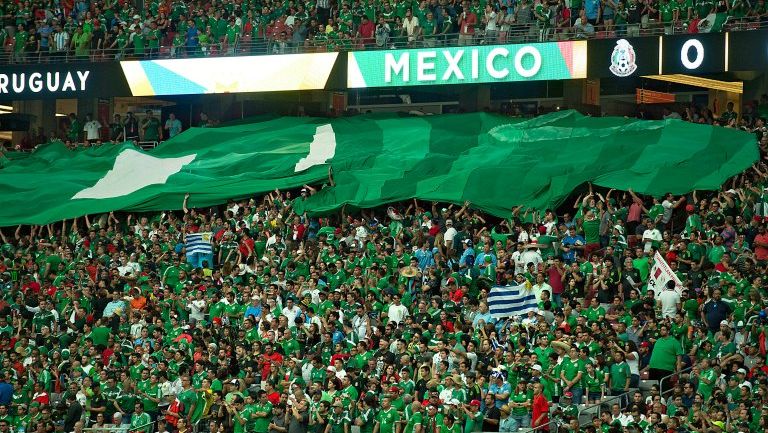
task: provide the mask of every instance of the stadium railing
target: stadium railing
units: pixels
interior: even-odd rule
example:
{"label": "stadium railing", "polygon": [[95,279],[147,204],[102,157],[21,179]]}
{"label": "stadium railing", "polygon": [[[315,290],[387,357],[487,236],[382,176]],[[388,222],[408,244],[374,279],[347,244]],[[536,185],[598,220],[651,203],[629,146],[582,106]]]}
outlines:
{"label": "stadium railing", "polygon": [[579,409],[577,417],[579,420],[580,425],[582,425],[581,419],[582,415],[593,415],[600,417],[602,406],[618,400],[620,402],[624,402],[628,401],[629,395],[637,390],[631,387],[628,391],[618,395],[612,396],[604,396],[599,402],[589,405],[584,406]]}
{"label": "stadium railing", "polygon": [[139,147],[144,150],[150,150],[156,147],[160,143],[157,141],[141,141],[137,143],[138,147]]}
{"label": "stadium railing", "polygon": [[690,365],[692,366],[687,367],[663,377],[659,381],[659,393],[663,398],[667,394],[674,390],[674,383],[670,386],[666,387],[669,389],[665,389],[665,380],[668,385],[670,380],[674,378],[676,379],[675,382],[680,379],[679,376],[692,370],[694,365]]}
{"label": "stadium railing", "polygon": [[155,422],[151,422],[146,424],[132,428],[127,425],[107,427],[91,427],[83,428],[84,433],[153,433],[155,428]]}
{"label": "stadium railing", "polygon": [[[143,54],[137,56],[131,47],[124,49],[90,49],[87,55],[78,55],[73,51],[39,53],[33,52],[15,53],[11,51],[0,51],[0,64],[72,63],[77,62],[105,62],[123,60],[143,60],[200,57],[240,56],[255,55],[307,53],[362,50],[444,47],[459,46],[459,34],[453,33],[412,37],[393,31],[389,38],[377,40],[373,38],[366,40],[359,38],[327,40],[308,40],[298,44],[291,41],[267,36],[258,38],[244,37],[235,44],[215,43],[189,50],[185,47],[163,45],[156,49],[147,48]],[[507,31],[497,31],[492,34],[479,29],[465,45],[488,45],[614,38],[634,36],[654,36],[691,33],[689,27],[680,23],[665,23],[652,20],[645,25],[633,24],[608,28],[604,26],[594,26],[594,31],[588,33],[577,31],[572,27],[557,27],[542,29],[535,24],[525,25],[512,25]],[[768,27],[768,21],[730,20],[723,27],[724,31],[747,31]]]}

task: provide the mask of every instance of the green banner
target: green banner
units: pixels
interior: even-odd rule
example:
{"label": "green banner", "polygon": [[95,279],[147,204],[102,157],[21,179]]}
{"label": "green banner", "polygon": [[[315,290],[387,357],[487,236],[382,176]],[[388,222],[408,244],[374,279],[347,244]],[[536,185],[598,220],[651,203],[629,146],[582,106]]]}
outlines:
{"label": "green banner", "polygon": [[48,223],[67,218],[115,210],[142,211],[180,209],[185,193],[190,193],[189,207],[209,206],[274,190],[327,183],[330,165],[335,185],[320,189],[316,195],[293,202],[297,212],[325,213],[347,204],[361,209],[412,198],[459,203],[469,200],[476,207],[497,216],[508,216],[513,207],[521,205],[542,209],[560,204],[576,187],[588,181],[607,187],[657,195],[719,188],[724,181],[747,168],[759,157],[755,135],[738,130],[677,121],[641,121],[636,119],[586,117],[572,111],[553,113],[526,121],[483,113],[418,117],[370,116],[337,119],[283,118],[220,128],[191,129],[147,153],[127,143],[72,151],[59,144],[49,144],[28,155],[14,153],[0,160],[1,226]]}
{"label": "green banner", "polygon": [[587,45],[585,40],[541,43],[395,50],[364,51],[348,53],[348,87],[354,88],[426,85],[489,83],[586,78]]}

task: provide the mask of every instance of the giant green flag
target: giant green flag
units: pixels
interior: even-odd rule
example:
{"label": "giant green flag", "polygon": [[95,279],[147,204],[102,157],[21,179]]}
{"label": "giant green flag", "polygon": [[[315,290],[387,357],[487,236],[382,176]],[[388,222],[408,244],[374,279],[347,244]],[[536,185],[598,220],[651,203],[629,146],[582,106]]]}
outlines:
{"label": "giant green flag", "polygon": [[54,143],[24,157],[14,153],[0,164],[0,226],[47,223],[86,214],[118,210],[142,211],[180,209],[184,193],[191,193],[190,206],[207,206],[272,190],[326,182],[329,164],[333,167],[335,186],[324,188],[309,199],[294,204],[298,212],[325,213],[347,204],[360,209],[412,198],[460,203],[469,200],[474,206],[502,217],[517,205],[541,208],[557,206],[580,184],[589,181],[602,186],[651,194],[676,193],[717,188],[728,178],[746,169],[759,157],[755,136],[741,131],[676,121],[640,121],[635,119],[586,117],[570,110],[523,121],[484,113],[417,117],[358,117],[345,119],[281,118],[248,124],[210,129],[192,129],[146,153],[126,144],[72,151]]}

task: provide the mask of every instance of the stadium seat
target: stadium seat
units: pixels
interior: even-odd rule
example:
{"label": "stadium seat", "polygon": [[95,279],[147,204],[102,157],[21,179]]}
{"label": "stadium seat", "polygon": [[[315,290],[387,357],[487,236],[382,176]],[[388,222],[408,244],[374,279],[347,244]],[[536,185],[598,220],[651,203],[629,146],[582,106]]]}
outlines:
{"label": "stadium seat", "polygon": [[653,385],[657,385],[660,383],[656,380],[641,380],[639,384],[639,389],[644,392],[648,391],[651,389]]}

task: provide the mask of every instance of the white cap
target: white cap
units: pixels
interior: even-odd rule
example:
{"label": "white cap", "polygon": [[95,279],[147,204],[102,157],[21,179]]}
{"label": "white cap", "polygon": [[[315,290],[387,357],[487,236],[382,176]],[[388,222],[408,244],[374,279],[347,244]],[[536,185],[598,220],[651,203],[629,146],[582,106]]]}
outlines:
{"label": "white cap", "polygon": [[535,364],[537,365],[532,366],[532,369],[537,371],[542,372],[543,370],[541,365]]}

